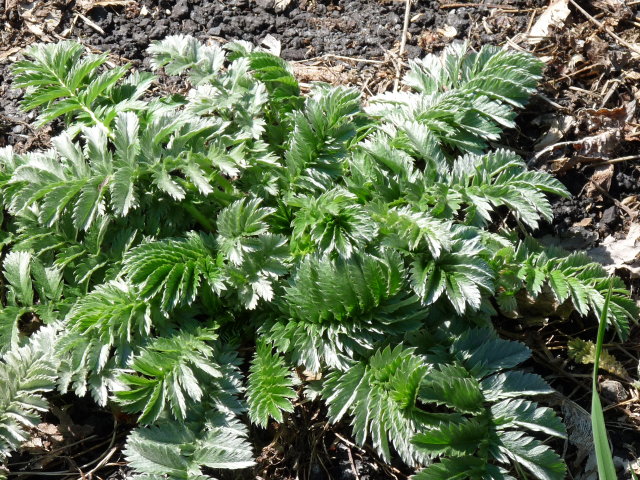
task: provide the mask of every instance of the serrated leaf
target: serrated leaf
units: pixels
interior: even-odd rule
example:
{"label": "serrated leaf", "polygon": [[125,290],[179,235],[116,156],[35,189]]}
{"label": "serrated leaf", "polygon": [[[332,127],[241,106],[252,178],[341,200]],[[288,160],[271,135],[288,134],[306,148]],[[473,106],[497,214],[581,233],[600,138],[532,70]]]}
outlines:
{"label": "serrated leaf", "polygon": [[566,438],[566,429],[560,420],[552,409],[544,407],[538,407],[536,403],[521,399],[508,399],[492,405],[491,410],[494,421],[499,429],[523,427],[535,431],[539,431],[543,433],[561,438]]}
{"label": "serrated leaf", "polygon": [[536,478],[543,480],[561,480],[565,478],[566,466],[560,457],[547,446],[542,444],[536,439],[527,436],[522,432],[499,431],[498,435],[500,442],[499,446],[500,451],[504,453],[510,458],[526,468],[536,476]]}
{"label": "serrated leaf", "polygon": [[481,385],[487,399],[493,401],[502,399],[519,397],[525,395],[540,395],[553,393],[554,390],[538,375],[519,371],[511,371],[504,373],[495,374],[482,380]]}
{"label": "serrated leaf", "polygon": [[283,359],[279,356],[272,353],[270,346],[264,343],[259,343],[250,370],[247,392],[247,397],[249,409],[249,414],[251,421],[263,427],[267,426],[270,417],[278,422],[282,422],[283,418],[282,412],[293,412],[292,399],[298,397],[292,387],[293,383],[291,373],[284,365]]}
{"label": "serrated leaf", "polygon": [[443,365],[436,369],[431,370],[422,385],[419,392],[419,398],[424,402],[433,402],[441,405],[445,405],[458,411],[466,413],[479,413],[483,410],[484,396],[477,380],[469,375],[465,369],[454,365]]}
{"label": "serrated leaf", "polygon": [[453,456],[464,456],[473,454],[479,448],[482,443],[486,442],[489,434],[487,427],[478,419],[466,419],[459,422],[452,421],[449,423],[444,423],[437,427],[426,432],[415,435],[410,442],[417,448],[430,454],[445,454]]}
{"label": "serrated leaf", "polygon": [[213,290],[218,292],[224,288],[224,275],[221,269],[216,265],[211,248],[206,242],[213,243],[205,237],[190,231],[186,238],[170,239],[143,244],[130,251],[125,258],[124,269],[133,283],[140,286],[140,293],[147,301],[159,297],[161,309],[165,312],[169,312],[181,304],[189,304],[194,301],[203,280],[209,284]]}

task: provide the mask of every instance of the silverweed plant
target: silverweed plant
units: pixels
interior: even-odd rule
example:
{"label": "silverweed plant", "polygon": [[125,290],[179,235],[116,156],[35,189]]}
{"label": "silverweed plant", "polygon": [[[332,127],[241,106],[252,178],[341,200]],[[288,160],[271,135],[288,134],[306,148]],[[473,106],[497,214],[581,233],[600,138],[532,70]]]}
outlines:
{"label": "silverweed plant", "polygon": [[[541,247],[529,234],[553,216],[547,195],[568,195],[564,187],[549,174],[528,170],[522,159],[510,150],[489,150],[535,90],[543,65],[530,55],[486,46],[475,53],[462,44],[412,62],[401,92],[373,96],[364,107],[357,89],[319,84],[303,95],[288,63],[245,42],[206,46],[189,36],[175,35],[149,47],[152,68],[188,82],[188,93],[163,96],[151,88],[155,75],[123,67],[106,68],[107,55],[88,54],[74,42],[31,46],[13,68],[15,86],[24,89],[24,110],[38,109],[37,126],[61,120],[63,128],[48,150],[16,153],[9,147],[0,150],[0,192],[2,203],[2,308],[0,317],[0,462],[18,449],[55,390],[137,415],[138,426],[129,433],[124,451],[132,479],[211,479],[219,469],[243,469],[255,463],[247,424],[263,427],[282,422],[304,398],[318,399],[326,404],[329,421],[349,423],[356,443],[369,446],[388,462],[395,456],[416,469],[415,480],[564,478],[566,467],[547,442],[549,437],[565,438],[565,427],[552,410],[533,401],[553,391],[541,377],[518,367],[531,356],[525,345],[498,337],[491,320],[498,317],[526,319],[528,304],[544,297],[549,304],[587,317],[605,314],[623,339],[637,313],[620,280],[615,278],[608,310],[604,308],[609,281],[603,269],[584,255]],[[42,327],[30,335],[19,327],[26,315]]]}

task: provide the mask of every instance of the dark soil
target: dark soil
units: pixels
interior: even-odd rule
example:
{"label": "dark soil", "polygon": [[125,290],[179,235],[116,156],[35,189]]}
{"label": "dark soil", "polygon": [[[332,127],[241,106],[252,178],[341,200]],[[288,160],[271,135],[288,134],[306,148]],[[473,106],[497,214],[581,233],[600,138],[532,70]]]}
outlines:
{"label": "dark soil", "polygon": [[[164,0],[158,1],[142,0],[123,7],[107,6],[94,8],[84,13],[73,2],[57,7],[60,23],[44,35],[50,42],[65,34],[65,38],[78,40],[97,51],[111,51],[115,63],[129,62],[138,67],[144,66],[145,50],[150,42],[177,33],[190,34],[202,40],[212,39],[220,41],[243,40],[258,44],[269,34],[281,41],[283,59],[301,61],[329,54],[366,59],[386,59],[397,54],[403,23],[405,2],[395,0],[338,0],[334,1],[292,0],[285,9],[275,8],[276,0]],[[421,0],[412,9],[406,53],[407,58],[419,57],[428,52],[440,50],[453,40],[469,39],[476,45],[487,43],[500,44],[526,27],[530,14],[529,8],[545,5],[545,0],[501,0],[491,2],[492,8],[480,7],[440,8],[441,3]],[[8,66],[18,53],[14,53],[3,61],[3,51],[23,46],[42,39],[32,34],[24,25],[29,22],[20,15],[26,11],[20,2],[9,1],[13,7],[6,11],[0,5],[0,18],[4,18],[10,28],[0,34],[0,146],[31,142],[34,133],[28,125],[35,115],[20,113],[18,108],[19,92],[13,91]],[[355,67],[360,71],[359,77],[380,75],[380,67],[355,62]],[[325,59],[324,63],[341,63],[353,69],[354,61]],[[93,25],[78,17],[82,13]],[[505,5],[504,12],[495,5]]]}
{"label": "dark soil", "polygon": [[[0,31],[0,147],[11,145],[20,150],[47,146],[53,133],[51,126],[35,132],[31,125],[36,114],[19,112],[20,93],[12,89],[8,66],[19,57],[19,49],[37,41],[55,41],[62,38],[78,40],[94,51],[110,51],[113,64],[129,63],[138,68],[145,68],[145,50],[150,42],[175,33],[190,34],[202,40],[227,41],[240,39],[258,44],[269,34],[281,42],[283,58],[293,61],[302,79],[354,84],[369,96],[392,87],[398,62],[439,51],[455,40],[468,40],[473,47],[489,44],[520,46],[546,59],[547,69],[539,94],[519,117],[519,128],[504,136],[503,142],[541,169],[555,172],[574,197],[554,200],[554,223],[542,227],[538,235],[552,234],[573,241],[571,249],[584,249],[596,244],[609,234],[623,233],[634,220],[632,197],[638,194],[640,171],[638,160],[615,163],[610,178],[595,193],[585,194],[599,162],[637,153],[640,122],[635,112],[624,121],[614,145],[584,154],[576,145],[583,137],[603,133],[597,110],[627,107],[640,95],[636,86],[640,64],[636,56],[573,7],[565,27],[533,47],[522,39],[549,0],[484,0],[466,5],[449,1],[417,0],[411,8],[411,20],[405,54],[400,61],[398,53],[406,2],[395,0],[145,0],[87,8],[88,0],[40,2],[6,0],[0,3],[0,18],[5,28]],[[406,478],[408,472],[381,464],[369,451],[351,446],[347,427],[302,441],[313,429],[325,429],[323,413],[299,408],[288,421],[289,443],[268,437],[257,448],[263,450],[257,469],[251,474],[259,478],[364,479]],[[524,325],[516,337],[532,346],[536,367],[545,369],[554,387],[588,410],[590,381],[570,379],[568,375],[589,373],[588,366],[566,366],[566,339],[578,334],[594,339],[594,329],[577,322],[553,322],[539,329]],[[613,0],[583,0],[578,2],[629,43],[638,43],[633,30],[640,4],[612,12]],[[619,426],[612,438],[616,454],[623,458],[634,458],[627,446],[640,445],[637,402],[610,411],[607,418]],[[538,157],[541,141],[559,117],[571,117],[574,123],[554,142],[572,142]],[[78,412],[91,417],[86,422],[109,437],[114,427],[105,424],[105,413]],[[575,478],[583,469],[574,446],[570,445],[566,456]],[[121,479],[123,470],[116,454],[104,474]],[[637,356],[638,332],[632,332],[632,341],[626,348]],[[70,463],[61,458],[53,469],[68,468]],[[73,462],[87,460],[82,454],[83,445]],[[595,109],[585,117],[580,114],[587,109]],[[631,214],[619,205],[631,207]],[[380,60],[374,64],[362,60]]]}

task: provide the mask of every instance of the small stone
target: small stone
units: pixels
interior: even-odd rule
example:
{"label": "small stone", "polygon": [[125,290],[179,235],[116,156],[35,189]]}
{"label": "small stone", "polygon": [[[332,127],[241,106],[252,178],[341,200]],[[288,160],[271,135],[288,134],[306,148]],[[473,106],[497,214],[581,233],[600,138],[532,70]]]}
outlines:
{"label": "small stone", "polygon": [[188,19],[183,22],[182,27],[182,31],[187,32],[194,32],[198,30],[198,26],[193,20],[189,19]]}
{"label": "small stone", "polygon": [[629,393],[627,391],[621,383],[615,380],[610,380],[608,379],[601,382],[600,385],[601,392],[603,396],[611,401],[618,403],[625,401],[629,397]]}
{"label": "small stone", "polygon": [[168,27],[161,25],[155,25],[157,26],[153,27],[149,33],[149,38],[152,39],[159,39],[163,38],[167,35]]}
{"label": "small stone", "polygon": [[176,4],[171,12],[171,17],[175,19],[180,19],[188,17],[190,12],[189,7],[186,3],[182,2],[180,2]]}
{"label": "small stone", "polygon": [[617,214],[617,210],[615,206],[611,206],[605,210],[604,211],[601,219],[602,223],[608,226],[612,226],[613,225],[617,222],[618,218]]}

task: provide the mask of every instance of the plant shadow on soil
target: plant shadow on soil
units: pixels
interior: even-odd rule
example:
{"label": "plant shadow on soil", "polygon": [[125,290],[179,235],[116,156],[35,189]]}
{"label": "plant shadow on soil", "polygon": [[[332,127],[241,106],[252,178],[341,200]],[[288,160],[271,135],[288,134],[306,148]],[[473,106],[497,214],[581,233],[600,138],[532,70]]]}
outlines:
{"label": "plant shadow on soil", "polygon": [[[131,63],[134,68],[149,68],[144,52],[150,42],[175,33],[190,34],[202,40],[245,40],[258,45],[268,34],[280,40],[284,59],[294,61],[311,80],[335,81],[361,87],[365,96],[392,88],[406,2],[393,0],[294,0],[287,2],[272,0],[170,0],[129,2],[126,6],[108,5],[87,9],[88,2],[41,2],[56,21],[43,23],[39,30],[32,28],[37,15],[26,2],[10,0],[0,5],[0,17],[7,28],[0,33],[0,147],[11,145],[19,151],[48,146],[57,125],[36,131],[31,126],[36,114],[19,111],[20,92],[12,90],[8,66],[15,60],[20,48],[39,40],[53,41],[61,36],[78,40],[95,51],[111,51],[113,63]],[[631,84],[633,76],[623,76],[604,106],[594,104],[593,95],[603,78],[610,79],[628,69],[638,69],[638,60],[628,59],[621,64],[620,47],[575,10],[567,20],[567,27],[536,47],[536,54],[550,58],[541,92],[518,118],[518,128],[504,136],[502,142],[529,160],[553,118],[593,107],[612,108],[632,101],[637,90]],[[369,450],[350,445],[348,425],[328,426],[322,407],[312,402],[300,405],[279,429],[256,431],[259,462],[254,471],[222,473],[222,478],[373,480],[405,477],[411,472],[399,465],[384,467]],[[503,45],[527,30],[536,16],[549,4],[546,0],[493,0],[485,5],[419,0],[412,6],[406,54],[411,59],[442,50],[449,42],[467,39],[474,48],[487,44]],[[569,199],[554,199],[555,220],[537,233],[582,240],[582,249],[595,245],[607,235],[624,232],[630,222],[621,209],[620,201],[637,193],[640,170],[635,162],[617,164],[605,193],[589,197],[583,193],[595,169],[587,163],[557,174],[574,196]],[[573,374],[589,376],[589,366],[572,364],[566,360],[566,339],[579,336],[585,339],[595,339],[595,324],[572,318],[569,322],[553,318],[541,325],[524,325],[510,319],[500,319],[497,323],[501,331],[527,343],[535,353],[530,365],[551,379],[554,387],[588,410],[589,379],[567,377]],[[617,428],[610,432],[615,452],[623,458],[640,454],[632,449],[640,445],[637,402],[610,411],[608,418]],[[113,413],[91,409],[89,400],[70,407],[69,415],[102,436],[111,437],[121,446],[132,419],[122,418],[115,432],[109,421]],[[99,444],[93,451],[96,456],[105,449],[104,438],[68,451],[45,469],[63,469],[89,460],[92,454],[87,449]],[[619,59],[603,63],[596,72],[574,73],[590,61],[594,42],[598,44],[600,57]],[[632,154],[636,149],[634,132],[628,132],[610,156]],[[125,472],[116,455],[102,478],[124,478]],[[566,457],[574,476],[581,474],[581,464],[574,447],[570,444]],[[183,89],[182,84],[160,78],[158,88],[169,92]],[[572,140],[585,134],[578,124],[562,138]],[[571,144],[549,157],[573,156]],[[608,27],[622,33],[630,26],[622,21]],[[635,328],[628,345],[637,349],[640,339]],[[602,13],[596,0],[589,10],[594,15]],[[584,63],[568,69],[578,54]],[[550,170],[547,157],[538,167]],[[622,356],[631,371],[633,360]],[[628,278],[632,288],[636,288],[635,280]],[[55,416],[47,421],[61,423]],[[638,122],[635,116],[627,123]]]}

